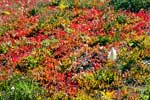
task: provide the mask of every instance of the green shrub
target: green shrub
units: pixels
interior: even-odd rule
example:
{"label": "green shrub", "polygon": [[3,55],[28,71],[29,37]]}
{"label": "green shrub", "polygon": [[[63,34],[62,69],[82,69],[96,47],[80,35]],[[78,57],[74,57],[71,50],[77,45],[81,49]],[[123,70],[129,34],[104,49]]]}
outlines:
{"label": "green shrub", "polygon": [[132,40],[128,42],[128,45],[133,48],[138,47],[136,48],[143,49],[144,49],[143,43],[141,43],[145,40],[143,39],[141,40]]}
{"label": "green shrub", "polygon": [[22,72],[26,72],[30,69],[32,69],[38,67],[39,61],[40,61],[40,57],[29,56],[27,57],[21,61],[22,62],[16,65],[16,69],[17,69]]}
{"label": "green shrub", "polygon": [[38,13],[39,12],[38,9],[34,8],[30,10],[29,13],[30,16],[36,16]]}
{"label": "green shrub", "polygon": [[146,85],[145,89],[141,90],[140,93],[140,100],[150,100],[150,88],[149,83],[150,85],[150,79],[147,79],[146,81]]}
{"label": "green shrub", "polygon": [[130,69],[137,66],[137,62],[139,59],[139,51],[137,50],[133,50],[129,52],[125,50],[126,51],[121,52],[118,57],[119,57],[118,63],[119,65],[118,66],[120,71],[123,73],[127,71],[128,71],[132,70]]}
{"label": "green shrub", "polygon": [[56,39],[55,38],[51,39],[46,39],[42,41],[42,45],[43,47],[47,47],[52,44],[54,44],[60,42]]}
{"label": "green shrub", "polygon": [[0,60],[1,65],[4,66],[7,64],[7,60],[8,59],[4,58]]}
{"label": "green shrub", "polygon": [[7,80],[0,82],[0,100],[37,100],[39,98],[44,98],[45,94],[45,90],[41,88],[37,82],[33,80],[30,79],[30,78],[22,76],[23,75],[15,74],[17,75],[13,75],[9,80]]}
{"label": "green shrub", "polygon": [[73,8],[74,6],[74,0],[61,0],[60,5],[62,4],[66,6],[68,8]]}
{"label": "green shrub", "polygon": [[54,6],[58,6],[61,1],[62,0],[52,0],[50,3],[50,5]]}
{"label": "green shrub", "polygon": [[110,22],[105,24],[104,29],[104,31],[108,34],[112,27],[114,26],[115,22],[113,21]]}
{"label": "green shrub", "polygon": [[120,15],[116,17],[116,21],[120,24],[122,24],[126,23],[126,16],[122,15]]}
{"label": "green shrub", "polygon": [[11,28],[8,26],[2,25],[4,26],[0,26],[0,36],[1,36],[6,32],[10,30]]}
{"label": "green shrub", "polygon": [[80,0],[79,4],[78,2],[78,7],[81,8],[92,8],[92,4],[91,6],[92,1],[90,0]]}
{"label": "green shrub", "polygon": [[103,2],[100,0],[94,0],[96,1],[90,0],[75,0],[77,1],[73,0],[51,0],[49,4],[49,5],[54,6],[59,6],[61,8],[71,8],[75,7],[82,8],[90,8],[95,7],[100,9],[104,9],[107,5],[108,7],[108,3],[106,1],[105,4],[103,6],[99,6],[100,2]]}
{"label": "green shrub", "polygon": [[60,6],[60,9],[62,7],[69,8],[73,8],[74,6],[74,0],[52,0],[50,3],[50,5],[55,6]]}
{"label": "green shrub", "polygon": [[130,10],[134,12],[138,12],[139,10],[143,9],[147,10],[150,9],[150,1],[148,0],[110,0],[110,4],[113,5],[115,10],[120,10],[118,9],[126,10]]}
{"label": "green shrub", "polygon": [[98,43],[103,46],[110,42],[110,41],[109,37],[105,36],[99,36],[98,39]]}
{"label": "green shrub", "polygon": [[115,74],[114,73],[107,70],[101,70],[96,73],[96,78],[95,76],[96,80],[97,80],[101,81],[105,83],[110,84],[114,81],[115,77]]}
{"label": "green shrub", "polygon": [[8,49],[8,47],[6,43],[2,43],[0,46],[0,54],[4,54],[7,53]]}

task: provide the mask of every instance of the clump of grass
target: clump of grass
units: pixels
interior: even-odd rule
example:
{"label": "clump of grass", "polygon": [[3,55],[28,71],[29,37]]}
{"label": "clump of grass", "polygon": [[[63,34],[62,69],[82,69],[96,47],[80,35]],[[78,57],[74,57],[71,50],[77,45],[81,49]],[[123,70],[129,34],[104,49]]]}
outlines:
{"label": "clump of grass", "polygon": [[44,88],[40,87],[40,85],[35,81],[28,77],[23,76],[19,74],[16,74],[12,76],[11,77],[9,80],[7,80],[0,82],[0,99],[3,100],[37,100],[38,98],[42,98],[44,99],[45,92]]}

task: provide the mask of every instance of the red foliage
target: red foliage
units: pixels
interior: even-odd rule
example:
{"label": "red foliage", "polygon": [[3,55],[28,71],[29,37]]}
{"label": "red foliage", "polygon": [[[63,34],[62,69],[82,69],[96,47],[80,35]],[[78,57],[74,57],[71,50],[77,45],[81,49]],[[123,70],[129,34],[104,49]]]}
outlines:
{"label": "red foliage", "polygon": [[23,37],[27,36],[28,32],[25,30],[17,30],[17,31],[14,37],[16,38]]}
{"label": "red foliage", "polygon": [[20,61],[22,61],[20,60],[28,56],[29,54],[30,56],[31,50],[32,52],[33,46],[31,45],[27,46],[22,46],[16,50],[9,51],[6,55],[9,57],[10,61],[12,61],[13,64],[15,64],[19,62]]}
{"label": "red foliage", "polygon": [[144,10],[139,11],[136,15],[137,16],[144,19],[146,21],[150,21],[150,13],[146,14]]}
{"label": "red foliage", "polygon": [[140,22],[138,23],[137,23],[133,29],[136,30],[138,35],[140,35],[144,33],[144,29],[142,28],[144,28],[148,25],[147,24],[146,22]]}
{"label": "red foliage", "polygon": [[[3,58],[7,58],[6,59],[9,64],[5,65],[11,67],[14,71],[16,64],[20,64],[21,60],[32,54],[31,54],[33,49],[39,51],[33,54],[34,55],[43,58],[34,69],[39,69],[40,74],[37,79],[43,86],[47,86],[47,89],[51,90],[53,87],[56,92],[60,90],[70,95],[75,96],[79,87],[78,81],[73,78],[83,72],[92,73],[97,70],[105,69],[107,61],[107,52],[110,47],[121,48],[121,47],[126,48],[126,38],[128,35],[131,40],[136,34],[127,34],[134,32],[138,35],[142,35],[146,32],[150,32],[149,26],[150,14],[142,10],[139,13],[125,12],[120,11],[118,15],[110,9],[106,9],[108,12],[104,10],[104,12],[95,8],[89,9],[83,8],[85,9],[78,8],[68,9],[74,11],[70,14],[66,15],[65,8],[61,15],[57,14],[58,6],[50,6],[45,4],[43,8],[37,16],[30,16],[28,11],[32,10],[33,6],[37,4],[38,1],[34,0],[23,0],[25,1],[15,0],[15,2],[20,6],[16,12],[13,12],[15,8],[8,7],[10,5],[13,5],[12,2],[8,2],[8,0],[3,0],[2,3],[0,1],[0,7],[5,8],[4,11],[7,10],[9,11],[6,15],[5,14],[0,17],[3,23],[7,22],[7,26],[11,29],[0,37],[0,43],[9,41],[10,43],[6,45],[8,49],[8,53],[0,54],[0,64],[2,65]],[[46,31],[50,34],[46,35],[44,30],[49,30],[47,26],[49,19],[49,12],[52,16],[55,14],[54,20],[65,17],[68,17],[62,20],[70,23],[65,23],[65,27],[60,26],[55,23],[57,27],[51,27],[51,23],[49,28],[55,28],[50,31]],[[120,14],[126,15],[128,17],[125,22],[120,24],[114,19]],[[52,39],[58,39],[57,43],[51,43],[46,47],[42,45],[42,41],[46,39]],[[107,40],[103,39],[100,41],[98,39],[99,34],[103,37],[107,36],[110,38]],[[15,15],[15,21],[9,20],[9,14],[9,12],[12,13],[11,16]],[[102,48],[100,42],[108,41],[108,45],[107,45]],[[118,30],[118,41],[114,39],[117,33]],[[127,94],[127,91],[122,91],[121,95]],[[110,27],[104,27],[106,24],[111,24]],[[44,20],[41,24],[40,20],[44,17]],[[6,72],[10,72],[8,68],[6,68]],[[121,76],[117,77],[123,78],[127,75]],[[103,31],[107,28],[108,32]],[[45,0],[45,2],[49,2],[49,0]],[[52,52],[49,55],[49,50]],[[69,34],[67,32],[69,28]],[[0,81],[2,78],[0,75]],[[41,29],[40,25],[43,26]],[[66,26],[68,29],[65,30]],[[125,44],[122,46],[121,43]],[[3,5],[3,3],[7,5]],[[1,65],[0,68],[1,71]]]}
{"label": "red foliage", "polygon": [[55,37],[58,38],[63,38],[66,34],[66,32],[60,29],[57,29],[53,31],[55,33]]}
{"label": "red foliage", "polygon": [[39,34],[35,36],[30,38],[31,42],[35,43],[33,42],[35,42],[39,43],[43,40],[49,37],[47,36],[49,35],[45,35],[40,33]]}
{"label": "red foliage", "polygon": [[77,90],[75,87],[71,86],[69,86],[68,94],[71,95],[75,95],[76,94]]}

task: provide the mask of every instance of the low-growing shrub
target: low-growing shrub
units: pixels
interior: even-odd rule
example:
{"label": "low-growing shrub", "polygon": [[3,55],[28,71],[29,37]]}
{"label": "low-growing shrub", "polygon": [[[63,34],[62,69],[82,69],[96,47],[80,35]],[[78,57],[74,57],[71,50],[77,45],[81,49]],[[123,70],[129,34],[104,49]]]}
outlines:
{"label": "low-growing shrub", "polygon": [[40,59],[40,57],[37,57],[29,56],[27,57],[21,61],[22,62],[16,65],[16,69],[22,72],[26,72],[30,69],[32,69],[38,66]]}
{"label": "low-growing shrub", "polygon": [[4,34],[6,32],[10,30],[10,27],[6,26],[2,25],[4,26],[0,26],[0,36]]}
{"label": "low-growing shrub", "polygon": [[110,0],[110,4],[113,5],[115,10],[120,10],[118,9],[126,10],[130,10],[134,12],[138,12],[139,10],[143,9],[147,10],[150,9],[150,1],[148,0]]}
{"label": "low-growing shrub", "polygon": [[33,9],[29,11],[29,15],[32,16],[36,16],[38,13],[38,9],[34,8]]}
{"label": "low-growing shrub", "polygon": [[116,21],[120,24],[122,24],[126,23],[126,16],[122,15],[120,15],[116,17]]}
{"label": "low-growing shrub", "polygon": [[150,79],[147,79],[146,81],[146,85],[145,89],[141,90],[140,93],[140,100],[150,100],[150,88],[149,83],[150,85]]}
{"label": "low-growing shrub", "polygon": [[96,75],[96,80],[98,80],[105,83],[110,84],[114,81],[115,75],[113,72],[110,72],[106,70],[101,70],[97,72]]}
{"label": "low-growing shrub", "polygon": [[7,53],[8,49],[8,48],[7,44],[3,43],[1,44],[0,45],[0,54],[4,54]]}
{"label": "low-growing shrub", "polygon": [[106,37],[100,36],[98,38],[98,43],[103,46],[110,42],[110,41],[109,37],[105,36]]}
{"label": "low-growing shrub", "polygon": [[45,92],[44,88],[41,88],[37,82],[33,80],[28,77],[23,76],[18,74],[15,75],[14,75],[8,80],[7,80],[0,82],[0,100],[37,100],[38,98],[42,98],[44,99]]}
{"label": "low-growing shrub", "polygon": [[50,0],[50,5],[57,6],[58,6],[63,9],[66,8],[73,8],[75,3],[74,4],[74,0],[52,0],[51,2]]}
{"label": "low-growing shrub", "polygon": [[107,33],[109,33],[110,29],[111,31],[112,26],[114,26],[114,21],[111,22],[107,23],[106,23],[104,27],[104,31]]}

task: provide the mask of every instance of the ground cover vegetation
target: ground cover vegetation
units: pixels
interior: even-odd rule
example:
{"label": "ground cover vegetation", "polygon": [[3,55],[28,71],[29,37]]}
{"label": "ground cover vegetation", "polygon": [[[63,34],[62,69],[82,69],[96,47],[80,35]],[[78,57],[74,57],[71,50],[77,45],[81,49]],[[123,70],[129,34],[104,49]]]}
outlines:
{"label": "ground cover vegetation", "polygon": [[0,3],[0,100],[150,100],[150,0],[10,0],[1,0]]}

